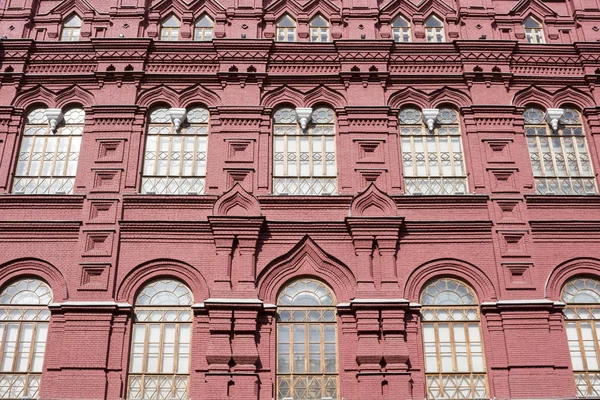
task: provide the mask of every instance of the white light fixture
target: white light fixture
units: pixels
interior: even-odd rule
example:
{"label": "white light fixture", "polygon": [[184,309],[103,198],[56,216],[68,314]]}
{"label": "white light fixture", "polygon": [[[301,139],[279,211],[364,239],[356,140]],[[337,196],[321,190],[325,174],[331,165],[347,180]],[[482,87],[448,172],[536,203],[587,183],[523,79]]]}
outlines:
{"label": "white light fixture", "polygon": [[546,118],[547,121],[551,126],[554,132],[558,130],[558,124],[560,119],[563,115],[564,113],[564,109],[556,108],[552,108],[554,109],[547,109]]}
{"label": "white light fixture", "polygon": [[439,114],[439,109],[431,108],[433,109],[423,109],[422,112],[423,117],[429,130],[429,131],[433,131],[435,123],[436,120]]}
{"label": "white light fixture", "polygon": [[308,125],[312,120],[312,108],[296,108],[297,121],[300,125],[302,129],[303,130],[307,130],[306,129]]}
{"label": "white light fixture", "polygon": [[58,124],[60,123],[63,117],[61,109],[52,109],[48,108],[50,109],[45,109],[45,115],[48,120],[50,128],[51,133],[55,135],[57,128]]}
{"label": "white light fixture", "polygon": [[168,112],[169,115],[173,123],[175,131],[178,133],[180,131],[182,123],[185,121],[186,115],[186,109],[184,108],[170,108]]}

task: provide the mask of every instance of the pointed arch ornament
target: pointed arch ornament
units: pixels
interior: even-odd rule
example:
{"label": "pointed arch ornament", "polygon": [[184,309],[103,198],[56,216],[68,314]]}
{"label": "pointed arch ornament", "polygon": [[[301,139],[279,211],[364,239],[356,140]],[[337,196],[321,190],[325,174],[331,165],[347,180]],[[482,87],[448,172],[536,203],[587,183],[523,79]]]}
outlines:
{"label": "pointed arch ornament", "polygon": [[564,106],[564,104],[573,104],[581,109],[596,107],[594,100],[588,94],[570,86],[565,87],[552,92],[546,90],[535,85],[530,86],[514,94],[512,104],[521,107],[531,104],[537,104],[546,108],[559,108]]}
{"label": "pointed arch ornament", "polygon": [[289,251],[266,266],[259,274],[257,278],[260,300],[275,304],[279,290],[290,280],[308,276],[312,276],[330,286],[334,292],[338,302],[346,302],[353,298],[356,280],[351,270],[343,263],[324,251],[313,239],[307,235]]}
{"label": "pointed arch ornament", "polygon": [[350,215],[353,217],[397,217],[397,206],[394,200],[386,193],[382,191],[372,182],[367,189],[361,193],[358,194],[353,200],[350,207]]}
{"label": "pointed arch ornament", "polygon": [[249,193],[237,182],[232,188],[221,196],[215,203],[213,207],[213,216],[243,216],[245,217],[256,216],[261,216],[261,208],[257,199]]}

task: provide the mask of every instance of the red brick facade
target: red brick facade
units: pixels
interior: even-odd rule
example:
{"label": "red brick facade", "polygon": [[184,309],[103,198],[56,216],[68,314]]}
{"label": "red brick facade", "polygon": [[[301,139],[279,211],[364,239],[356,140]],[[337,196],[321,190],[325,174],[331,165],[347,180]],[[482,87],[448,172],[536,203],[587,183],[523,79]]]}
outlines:
{"label": "red brick facade", "polygon": [[[154,0],[6,0],[0,8],[0,157],[0,287],[23,277],[38,277],[50,286],[53,296],[40,396],[49,399],[126,399],[134,303],[140,289],[155,278],[173,277],[189,287],[194,297],[189,395],[191,399],[276,399],[276,304],[279,290],[294,278],[311,276],[329,285],[337,300],[339,399],[422,399],[427,397],[419,298],[422,288],[433,278],[450,276],[472,286],[479,302],[489,397],[501,398],[568,398],[577,396],[559,293],[566,281],[576,276],[600,276],[600,197],[596,195],[539,195],[536,190],[523,119],[524,107],[534,104],[544,109],[571,107],[581,112],[591,165],[600,172],[600,43],[600,3],[594,0],[539,1],[431,0],[422,2],[357,0],[255,2],[251,0],[204,1]],[[302,108],[325,106],[335,111],[337,194],[312,196],[273,194],[273,114],[279,107]],[[204,195],[140,194],[149,112],[158,105],[173,108],[205,107],[210,112]],[[452,195],[406,195],[398,114],[407,105],[422,109],[458,109],[468,191]],[[13,184],[27,113],[33,108],[64,109],[74,105],[85,109],[85,120],[73,194],[15,194]],[[331,43],[310,43],[309,22],[318,12],[330,22]],[[297,20],[297,43],[277,43],[276,22],[287,13]],[[181,20],[180,41],[160,42],[160,22],[172,13]],[[75,12],[82,18],[79,42],[60,42],[62,22]],[[214,19],[214,41],[194,41],[193,23],[203,13]],[[445,43],[426,43],[425,21],[432,13],[443,19]],[[412,43],[393,43],[392,20],[402,13],[412,26]],[[545,44],[528,44],[522,21],[531,14],[542,23]]]}

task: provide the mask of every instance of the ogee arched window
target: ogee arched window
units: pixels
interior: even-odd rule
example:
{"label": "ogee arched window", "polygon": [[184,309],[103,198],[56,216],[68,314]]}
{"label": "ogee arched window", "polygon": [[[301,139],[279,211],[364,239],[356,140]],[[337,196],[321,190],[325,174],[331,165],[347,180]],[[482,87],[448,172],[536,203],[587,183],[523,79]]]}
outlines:
{"label": "ogee arched window", "polygon": [[291,282],[282,289],[278,297],[277,342],[277,400],[292,399],[339,399],[339,392],[337,350],[337,331],[335,299],[331,289],[321,282],[310,278],[303,278]]}
{"label": "ogee arched window", "polygon": [[481,334],[479,309],[476,296],[472,289],[462,282],[452,278],[441,278],[428,283],[421,293],[420,300],[422,307],[421,314],[428,399],[461,399],[488,398],[486,372]]}
{"label": "ogee arched window", "polygon": [[1,353],[0,368],[0,399],[38,398],[46,344],[50,314],[48,307],[52,300],[52,292],[48,285],[40,280],[32,278],[26,278],[14,282],[6,286],[0,294],[0,349]]}
{"label": "ogee arched window", "polygon": [[61,41],[79,41],[80,37],[82,22],[81,18],[76,14],[72,14],[68,19],[64,21],[62,28]]}
{"label": "ogee arched window", "polygon": [[335,138],[335,119],[333,110],[323,107],[314,109],[304,130],[298,122],[296,111],[290,108],[281,108],[274,113],[273,179],[273,194],[308,195],[337,194],[337,178]]}
{"label": "ogee arched window", "polygon": [[527,107],[524,112],[525,129],[536,188],[536,194],[580,195],[597,193],[594,172],[591,163],[582,121],[580,113],[576,110],[571,108],[547,110],[554,112],[562,111],[562,115],[553,129],[546,120],[553,118],[540,108],[536,107]]}
{"label": "ogee arched window", "polygon": [[159,107],[151,111],[146,142],[141,192],[148,194],[166,194],[173,195],[196,194],[203,194],[205,190],[207,146],[209,123],[209,113],[207,109],[200,107],[194,107],[187,110]]}
{"label": "ogee arched window", "polygon": [[444,24],[436,15],[431,15],[426,19],[425,24],[426,42],[445,42]]}
{"label": "ogee arched window", "polygon": [[135,318],[133,326],[128,386],[128,399],[156,400],[154,399],[188,399],[190,361],[190,351],[193,297],[189,288],[182,283],[172,279],[159,279],[146,285],[138,295],[135,304]]}
{"label": "ogee arched window", "polygon": [[402,108],[399,114],[402,158],[405,189],[406,194],[440,195],[461,194],[467,193],[467,182],[460,130],[459,116],[456,110],[449,108],[441,108],[431,130],[426,125],[421,110],[412,107]]}
{"label": "ogee arched window", "polygon": [[329,42],[329,24],[327,20],[320,15],[316,15],[310,22],[310,34],[311,42]]}
{"label": "ogee arched window", "polygon": [[542,25],[538,20],[531,16],[528,16],[523,23],[525,31],[527,41],[530,43],[541,44],[545,43],[544,34],[543,30]]}
{"label": "ogee arched window", "polygon": [[296,23],[289,15],[285,15],[277,22],[276,35],[276,40],[283,42],[296,42]]}
{"label": "ogee arched window", "polygon": [[29,112],[20,149],[13,185],[12,193],[35,194],[69,194],[73,193],[82,135],[84,128],[85,112],[80,108],[71,108],[63,113],[58,109],[36,108]]}
{"label": "ogee arched window", "polygon": [[160,41],[178,41],[180,32],[180,21],[175,15],[171,14],[171,15],[164,19],[161,24]]}
{"label": "ogee arched window", "polygon": [[595,398],[600,397],[600,341],[599,337],[600,331],[600,281],[594,278],[578,277],[570,280],[564,285],[561,294],[561,298],[567,305],[563,312],[565,320],[568,341],[577,390],[577,398]]}
{"label": "ogee arched window", "polygon": [[203,15],[196,21],[195,26],[195,32],[194,39],[197,41],[209,41],[213,39],[214,24],[212,19],[207,15]]}
{"label": "ogee arched window", "polygon": [[402,16],[398,16],[392,21],[393,37],[395,42],[411,42],[412,40],[411,31],[411,27],[408,21]]}

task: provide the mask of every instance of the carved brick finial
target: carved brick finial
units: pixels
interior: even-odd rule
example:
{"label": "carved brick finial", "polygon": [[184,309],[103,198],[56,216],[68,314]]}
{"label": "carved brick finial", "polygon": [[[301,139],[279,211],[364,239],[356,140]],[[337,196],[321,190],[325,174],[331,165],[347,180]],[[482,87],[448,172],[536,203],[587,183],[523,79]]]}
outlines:
{"label": "carved brick finial", "polygon": [[365,191],[357,195],[352,201],[350,209],[351,216],[356,217],[362,216],[373,217],[393,217],[397,216],[397,208],[396,204],[392,198],[384,192],[377,188],[376,184],[372,182]]}
{"label": "carved brick finial", "polygon": [[259,202],[253,195],[244,190],[244,188],[237,182],[230,190],[222,195],[215,203],[213,209],[213,216],[261,216],[261,211]]}

